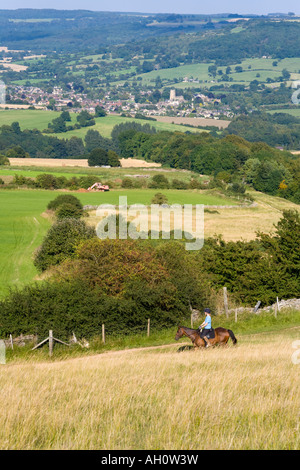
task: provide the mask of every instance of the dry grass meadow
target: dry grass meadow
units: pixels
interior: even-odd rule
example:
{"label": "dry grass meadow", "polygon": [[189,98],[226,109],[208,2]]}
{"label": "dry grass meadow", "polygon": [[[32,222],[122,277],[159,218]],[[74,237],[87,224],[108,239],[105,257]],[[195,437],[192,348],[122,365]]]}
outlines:
{"label": "dry grass meadow", "polygon": [[231,122],[231,121],[217,119],[201,118],[178,117],[159,116],[155,116],[155,119],[159,122],[160,122],[189,125],[197,127],[198,126],[212,126],[216,127],[220,129],[224,129],[228,127]]}
{"label": "dry grass meadow", "polygon": [[[251,191],[255,198],[255,207],[222,207],[206,206],[206,211],[204,215],[204,237],[206,238],[221,235],[225,241],[237,241],[239,240],[248,241],[256,239],[258,231],[267,233],[274,232],[274,227],[282,217],[282,210],[300,210],[298,205],[282,198],[274,197],[262,193]],[[177,229],[184,226],[181,216],[177,219],[171,212],[170,217],[170,229]],[[91,209],[87,223],[96,227],[100,220],[96,215],[96,211]],[[146,230],[151,229],[151,218],[149,214],[148,216],[139,216],[139,221],[147,224],[143,227],[137,229]],[[193,230],[195,230],[196,222],[194,209],[193,216]],[[195,192],[195,198],[202,192]],[[133,221],[133,218],[128,217],[129,222]]]}
{"label": "dry grass meadow", "polygon": [[[88,159],[62,159],[42,158],[38,158],[38,164],[43,167],[75,167],[88,168]],[[122,168],[144,168],[161,167],[161,164],[152,162],[145,162],[147,161],[132,158],[124,159],[120,159]],[[26,160],[23,158],[9,158],[11,166],[24,166],[24,162],[28,167],[37,166],[37,158],[26,158]]]}
{"label": "dry grass meadow", "polygon": [[0,449],[67,449],[136,450],[269,449],[299,449],[299,406],[300,402],[299,365],[292,363],[293,341],[299,339],[299,329],[295,328],[280,332],[240,336],[238,346],[197,351],[177,352],[178,346],[104,353],[100,355],[54,362],[44,361],[13,362],[0,366],[0,395],[1,403],[0,426]]}

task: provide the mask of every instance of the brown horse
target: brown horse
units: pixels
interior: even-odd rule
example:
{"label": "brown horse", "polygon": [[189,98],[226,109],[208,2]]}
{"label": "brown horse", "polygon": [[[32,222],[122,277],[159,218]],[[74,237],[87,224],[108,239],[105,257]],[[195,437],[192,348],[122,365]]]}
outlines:
{"label": "brown horse", "polygon": [[[192,342],[195,348],[206,347],[206,341],[200,337],[199,330],[197,329],[193,329],[183,326],[179,326],[174,340],[178,340],[182,337],[185,336],[189,338]],[[215,329],[215,337],[209,340],[210,346],[221,345],[226,345],[230,337],[232,340],[233,344],[237,344],[237,339],[231,330],[220,327]]]}

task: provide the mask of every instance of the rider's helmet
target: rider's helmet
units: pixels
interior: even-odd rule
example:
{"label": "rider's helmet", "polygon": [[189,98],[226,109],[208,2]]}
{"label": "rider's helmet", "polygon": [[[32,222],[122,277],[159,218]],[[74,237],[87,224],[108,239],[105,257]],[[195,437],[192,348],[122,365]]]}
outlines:
{"label": "rider's helmet", "polygon": [[205,313],[209,313],[210,315],[211,311],[209,308],[205,308],[204,311]]}

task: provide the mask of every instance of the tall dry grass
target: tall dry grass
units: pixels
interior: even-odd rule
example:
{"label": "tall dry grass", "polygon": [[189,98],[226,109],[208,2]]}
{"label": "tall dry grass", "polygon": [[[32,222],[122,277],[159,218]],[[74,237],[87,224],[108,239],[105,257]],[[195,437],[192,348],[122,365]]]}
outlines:
{"label": "tall dry grass", "polygon": [[89,357],[59,362],[29,362],[0,366],[0,396],[1,402],[0,425],[0,449],[158,449],[162,450],[241,449],[299,449],[299,407],[300,399],[299,366],[292,363],[292,343],[300,332],[296,329],[283,333],[244,337],[237,347],[178,353],[174,346],[165,349],[115,352]]}

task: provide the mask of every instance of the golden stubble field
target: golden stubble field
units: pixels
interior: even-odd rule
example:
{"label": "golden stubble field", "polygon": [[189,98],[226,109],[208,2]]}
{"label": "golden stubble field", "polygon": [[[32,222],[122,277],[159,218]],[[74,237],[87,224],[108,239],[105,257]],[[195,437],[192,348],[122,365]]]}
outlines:
{"label": "golden stubble field", "polygon": [[299,329],[295,328],[280,333],[266,334],[240,337],[238,346],[200,351],[177,352],[178,345],[161,348],[104,353],[100,355],[55,362],[33,362],[11,363],[0,368],[1,384],[0,449],[98,449],[104,450],[144,449],[151,450],[252,449],[299,449],[299,406],[300,402],[299,365],[292,363],[293,341],[299,339]]}
{"label": "golden stubble field", "polygon": [[[66,167],[70,167],[89,168],[88,161],[87,159],[60,159],[42,158],[38,158],[38,164],[43,167],[53,168]],[[122,169],[123,168],[150,168],[154,167],[157,168],[161,167],[161,163],[149,162],[133,158],[123,159],[120,159]],[[26,160],[23,158],[9,158],[11,166],[24,166],[33,167],[37,166],[37,158],[26,158]]]}

